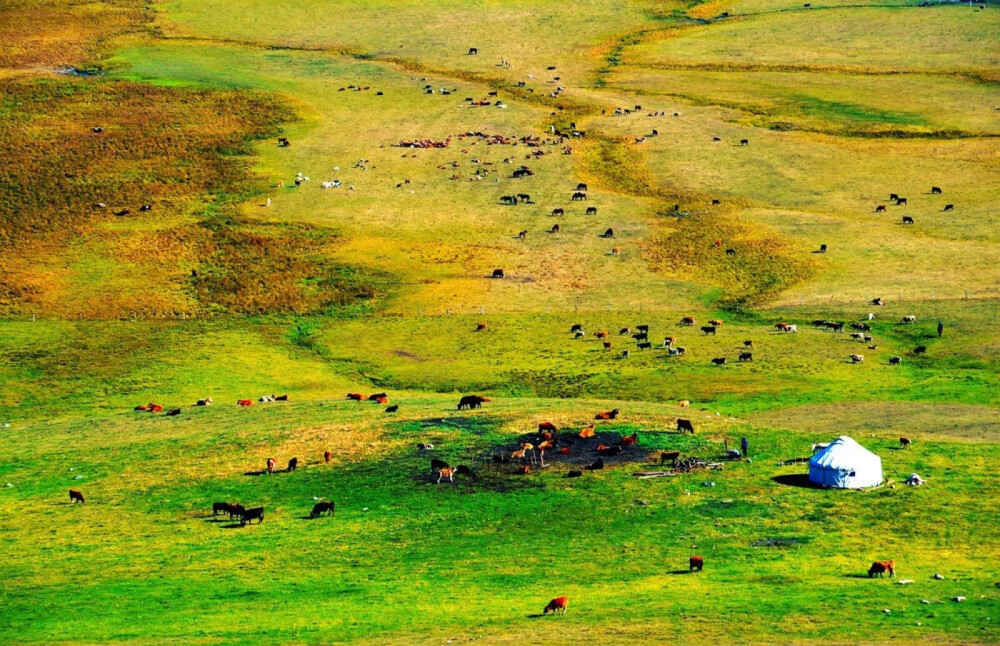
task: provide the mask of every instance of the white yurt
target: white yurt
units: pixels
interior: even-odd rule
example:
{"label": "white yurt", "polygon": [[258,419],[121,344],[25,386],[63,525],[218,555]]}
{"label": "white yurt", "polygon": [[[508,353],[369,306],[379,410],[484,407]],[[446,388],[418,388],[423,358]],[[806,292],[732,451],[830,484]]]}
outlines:
{"label": "white yurt", "polygon": [[883,481],[881,458],[866,449],[848,436],[841,436],[811,458],[809,464],[809,478],[810,482],[826,487],[856,489],[879,486]]}

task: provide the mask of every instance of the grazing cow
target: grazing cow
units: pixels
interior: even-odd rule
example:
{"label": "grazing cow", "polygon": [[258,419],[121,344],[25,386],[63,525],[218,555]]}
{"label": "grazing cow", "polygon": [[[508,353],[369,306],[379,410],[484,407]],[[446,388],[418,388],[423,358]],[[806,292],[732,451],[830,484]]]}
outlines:
{"label": "grazing cow", "polygon": [[492,278],[497,279],[505,279],[505,273],[502,268],[498,268],[493,270],[492,274]]}
{"label": "grazing cow", "polygon": [[753,357],[752,353],[748,352],[743,352],[739,354],[738,360],[741,362],[748,361],[752,361]]}
{"label": "grazing cow", "polygon": [[688,432],[694,435],[695,431],[691,419],[677,418],[676,423],[676,430],[681,433]]}
{"label": "grazing cow", "polygon": [[597,208],[595,207],[588,207],[586,210],[586,215],[597,215]]}
{"label": "grazing cow", "polygon": [[916,319],[915,315],[906,315],[908,316],[904,316],[901,320],[902,323],[907,324],[913,323],[917,320]]}
{"label": "grazing cow", "polygon": [[703,333],[707,335],[710,334],[715,335],[717,330],[716,326],[703,326],[700,328]]}
{"label": "grazing cow", "polygon": [[789,324],[791,325],[786,325],[783,330],[784,332],[789,333],[797,333],[797,325],[793,324]]}
{"label": "grazing cow", "polygon": [[863,323],[851,323],[850,326],[851,328],[859,331],[866,332],[870,331],[871,329],[870,325]]}
{"label": "grazing cow", "polygon": [[684,399],[686,400],[680,400],[678,403],[678,407],[687,408],[691,407],[690,406],[690,400]]}
{"label": "grazing cow", "polygon": [[631,331],[629,327],[623,327],[625,328],[621,328],[619,334],[623,336],[631,334]]}
{"label": "grazing cow", "polygon": [[177,409],[172,409],[166,412],[165,415],[168,416],[177,416],[181,414],[181,409],[179,408],[175,408]]}
{"label": "grazing cow", "polygon": [[315,503],[310,513],[310,518],[315,518],[324,514],[331,516],[335,515],[335,502],[331,501],[323,501]]}
{"label": "grazing cow", "polygon": [[139,211],[142,212],[147,212],[151,210],[152,209],[152,205],[146,204],[140,206]]}
{"label": "grazing cow", "polygon": [[607,411],[601,412],[595,415],[595,420],[612,420],[616,419],[619,413],[619,409],[612,409],[611,411]]}
{"label": "grazing cow", "polygon": [[[871,302],[872,305],[880,306],[884,306],[884,302],[883,298],[879,297],[874,299]],[[874,318],[873,315],[872,318]]]}
{"label": "grazing cow", "polygon": [[262,523],[264,519],[264,507],[257,507],[255,508],[245,509],[240,514],[240,522],[241,526],[245,526],[249,522],[252,524],[253,519],[258,519],[258,524]]}
{"label": "grazing cow", "polygon": [[889,193],[889,200],[894,202],[898,200],[899,198],[898,194],[893,193]]}
{"label": "grazing cow", "polygon": [[914,220],[913,217],[909,216],[902,216],[902,224],[914,224]]}
{"label": "grazing cow", "polygon": [[608,238],[614,238],[614,233],[612,228],[609,228],[600,236],[607,239]]}
{"label": "grazing cow", "polygon": [[583,183],[578,183],[577,187],[576,188],[577,191],[587,191],[588,189],[587,184]]}
{"label": "grazing cow", "polygon": [[862,341],[864,340],[865,335],[859,332],[855,332],[850,334],[850,337],[857,340]]}
{"label": "grazing cow", "polygon": [[818,253],[826,253],[827,251],[827,244],[821,244]]}
{"label": "grazing cow", "polygon": [[551,215],[554,217],[559,216],[563,216],[564,214],[564,209],[562,208],[557,208],[552,210]]}
{"label": "grazing cow", "polygon": [[626,359],[630,357],[630,350],[626,349],[622,351],[621,359]]}
{"label": "grazing cow", "polygon": [[903,197],[899,197],[896,201],[896,205],[898,206],[907,204],[907,198]]}
{"label": "grazing cow", "polygon": [[505,195],[500,197],[500,203],[504,205],[517,205],[517,197],[509,195]]}
{"label": "grazing cow", "polygon": [[229,514],[231,510],[231,506],[230,503],[224,502],[214,502],[213,505],[213,517],[221,513]]}
{"label": "grazing cow", "polygon": [[899,356],[894,355],[889,357],[888,361],[890,365],[897,365],[901,363],[901,357]]}
{"label": "grazing cow", "polygon": [[348,393],[346,397],[348,400],[361,401],[365,399],[365,395],[358,393]]}
{"label": "grazing cow", "polygon": [[475,329],[476,332],[485,331],[489,330],[488,329],[488,324],[483,322],[477,324],[477,326]]}
{"label": "grazing cow", "polygon": [[680,455],[680,451],[673,451],[669,452],[661,452],[660,458],[660,462],[661,466],[666,463],[670,462],[672,466],[676,466],[676,462]]}
{"label": "grazing cow", "polygon": [[873,562],[868,571],[869,578],[877,575],[881,577],[888,571],[890,578],[895,577],[894,561],[881,561]]}
{"label": "grazing cow", "polygon": [[711,202],[712,205],[721,205],[721,201],[717,199],[713,199]]}
{"label": "grazing cow", "polygon": [[488,402],[492,401],[488,398],[476,395],[468,395],[462,397],[458,405],[458,410],[467,409],[477,409],[481,408],[482,403]]}
{"label": "grazing cow", "polygon": [[597,460],[587,467],[588,470],[601,470],[604,468],[604,464],[603,457],[599,457]]}
{"label": "grazing cow", "polygon": [[931,187],[931,193],[934,194],[942,194],[943,192],[941,188],[936,186]]}
{"label": "grazing cow", "polygon": [[605,339],[608,337],[608,333],[609,332],[601,330],[603,331],[598,331],[594,333],[597,338],[601,339]]}
{"label": "grazing cow", "polygon": [[370,395],[366,398],[370,401],[377,401],[381,398],[386,398],[388,393],[382,392],[378,393],[377,393]]}
{"label": "grazing cow", "polygon": [[571,328],[570,332],[573,333],[584,330],[582,324],[574,324]]}
{"label": "grazing cow", "polygon": [[887,209],[886,205],[880,205],[876,206],[875,211],[877,213],[881,212],[885,212]]}
{"label": "grazing cow", "polygon": [[686,316],[681,319],[680,324],[686,326],[695,325],[697,322],[695,318],[690,316]]}
{"label": "grazing cow", "polygon": [[517,238],[522,240],[526,239],[527,231],[528,230],[523,230],[518,233]]}
{"label": "grazing cow", "polygon": [[713,358],[711,361],[714,365],[721,366],[726,364],[728,360],[724,357],[720,357],[722,358]]}
{"label": "grazing cow", "polygon": [[555,424],[551,422],[547,421],[543,421],[538,424],[538,432],[550,432],[554,433],[557,432],[557,428]]}
{"label": "grazing cow", "polygon": [[646,324],[636,325],[638,332],[648,333],[649,329],[649,325]]}
{"label": "grazing cow", "polygon": [[689,559],[689,572],[699,571],[703,571],[704,559],[700,556],[691,556]]}
{"label": "grazing cow", "polygon": [[902,449],[906,449],[908,447],[913,443],[910,439],[904,437],[900,437],[899,440],[900,445]]}
{"label": "grazing cow", "polygon": [[675,337],[671,336],[665,336],[664,339],[663,346],[668,348],[671,347],[676,340]]}
{"label": "grazing cow", "polygon": [[637,347],[641,350],[649,349],[653,348],[651,343],[647,341],[648,342],[642,342],[638,343]]}
{"label": "grazing cow", "polygon": [[943,207],[943,211],[953,211],[954,209],[954,205],[952,204],[947,204]]}
{"label": "grazing cow", "polygon": [[559,233],[560,229],[560,225],[558,224],[554,224],[549,231],[551,234]]}
{"label": "grazing cow", "polygon": [[850,358],[851,362],[856,364],[860,363],[864,363],[864,356],[859,354],[850,354]]}
{"label": "grazing cow", "polygon": [[163,411],[163,406],[155,403],[150,403],[147,407],[148,412],[158,413]]}
{"label": "grazing cow", "polygon": [[74,505],[77,502],[85,504],[85,500],[84,496],[81,491],[70,489],[69,492],[69,498]]}
{"label": "grazing cow", "polygon": [[565,614],[568,603],[568,597],[563,596],[552,599],[545,607],[543,611],[543,615],[551,611],[554,615],[558,613],[561,614]]}
{"label": "grazing cow", "polygon": [[478,53],[478,48],[473,47],[468,50],[468,55],[477,55]]}
{"label": "grazing cow", "polygon": [[571,199],[573,201],[584,201],[587,199],[587,195],[582,192],[576,192],[572,194]]}
{"label": "grazing cow", "polygon": [[718,319],[713,319],[708,321],[709,325],[712,325],[718,327],[723,325],[723,321]]}
{"label": "grazing cow", "polygon": [[396,405],[390,405],[392,406],[388,406],[385,410],[386,413],[393,413],[398,412],[400,406]]}
{"label": "grazing cow", "polygon": [[581,339],[585,337],[585,332],[582,330],[577,330],[574,334],[574,338],[577,339]]}
{"label": "grazing cow", "polygon": [[740,146],[748,146],[749,144],[749,140],[747,139],[741,139],[740,142]]}
{"label": "grazing cow", "polygon": [[329,465],[332,459],[332,452],[328,450],[325,450],[323,456],[324,454],[324,462]]}
{"label": "grazing cow", "polygon": [[634,446],[637,444],[638,434],[636,431],[632,435],[623,437],[622,440],[622,444],[626,446]]}
{"label": "grazing cow", "polygon": [[603,347],[605,351],[610,351],[612,348],[612,343],[608,341],[604,341],[603,343]]}
{"label": "grazing cow", "polygon": [[451,466],[446,462],[442,460],[432,458],[430,462],[430,468],[432,474],[442,469],[447,469]]}
{"label": "grazing cow", "polygon": [[274,473],[276,466],[276,458],[268,458],[266,462],[266,469],[268,474]]}
{"label": "grazing cow", "polygon": [[210,398],[200,399],[196,402],[196,406],[208,406],[212,404],[213,400],[209,397]]}
{"label": "grazing cow", "polygon": [[516,196],[518,199],[526,204],[532,204],[532,202],[530,194],[517,194]]}
{"label": "grazing cow", "polygon": [[446,468],[442,468],[437,470],[437,477],[435,483],[440,485],[442,479],[447,478],[450,482],[454,483],[454,475],[457,469],[448,467]]}
{"label": "grazing cow", "polygon": [[725,253],[727,254],[725,255],[736,255],[736,250],[731,248],[727,248]]}
{"label": "grazing cow", "polygon": [[637,341],[648,341],[648,332],[638,332],[634,334],[631,337]]}
{"label": "grazing cow", "polygon": [[743,341],[743,343],[744,346],[749,348],[753,347],[753,341],[751,340],[747,340]]}
{"label": "grazing cow", "polygon": [[242,400],[238,400],[237,404],[240,406],[244,407],[248,407],[252,406],[253,402],[252,400],[248,399],[240,399]]}
{"label": "grazing cow", "polygon": [[914,348],[913,353],[916,354],[922,354],[926,353],[927,348],[925,348],[927,347],[922,345]]}

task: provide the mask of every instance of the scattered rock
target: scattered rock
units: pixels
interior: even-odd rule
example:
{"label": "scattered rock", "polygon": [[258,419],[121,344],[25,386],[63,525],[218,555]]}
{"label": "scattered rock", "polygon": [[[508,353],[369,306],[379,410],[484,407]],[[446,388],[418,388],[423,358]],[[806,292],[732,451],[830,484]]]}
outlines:
{"label": "scattered rock", "polygon": [[891,610],[889,609],[883,609],[883,613],[887,614],[891,614]]}
{"label": "scattered rock", "polygon": [[903,579],[898,581],[899,586],[900,585],[906,585],[911,584],[915,582],[914,580],[907,579]]}
{"label": "scattered rock", "polygon": [[9,483],[6,483],[5,487],[10,488],[14,486],[13,483],[7,482]]}
{"label": "scattered rock", "polygon": [[84,476],[77,474],[79,475],[74,476],[73,480],[78,480],[83,479]]}
{"label": "scattered rock", "polygon": [[928,600],[924,599],[920,601],[922,604],[929,605],[931,602]]}
{"label": "scattered rock", "polygon": [[364,513],[365,512],[369,511],[369,509],[370,508],[366,507],[364,508],[363,509]]}

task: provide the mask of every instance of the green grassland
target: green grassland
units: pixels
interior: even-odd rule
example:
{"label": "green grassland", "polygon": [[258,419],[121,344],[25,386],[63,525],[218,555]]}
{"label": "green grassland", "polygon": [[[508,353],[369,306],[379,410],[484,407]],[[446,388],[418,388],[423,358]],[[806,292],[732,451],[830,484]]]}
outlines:
{"label": "green grassland", "polygon": [[[1000,640],[1000,488],[1000,330],[997,8],[820,2],[808,9],[787,0],[516,2],[192,0],[16,3],[0,1],[0,139],[0,483],[0,640],[4,643],[635,643],[995,643]],[[640,459],[570,479],[558,460],[525,476],[490,460],[547,419],[574,433],[611,407],[622,413],[597,431],[639,437]],[[882,457],[889,485],[865,493],[797,487],[812,445],[847,432]],[[718,460],[745,435],[751,457],[716,470],[638,480],[663,449]],[[240,528],[208,511],[220,499],[267,507],[264,524]],[[875,347],[810,324],[817,319],[859,321],[870,312]],[[437,486],[427,479],[430,456],[472,466],[475,475]],[[864,576],[870,561],[892,558],[909,585]],[[551,127],[587,132],[557,145],[512,145],[523,136],[551,137]],[[345,393],[387,391],[400,410],[344,400]],[[296,473],[258,474],[271,456],[302,461]],[[641,350],[619,328],[649,324],[653,349]],[[476,392],[492,397],[482,410],[457,411],[458,396]],[[558,594],[572,599],[565,617],[535,617]],[[288,393],[291,401],[237,408],[236,399]],[[447,149],[400,148],[401,141],[452,137]],[[176,418],[130,410],[150,400],[182,411]],[[317,498],[337,501],[335,518],[307,518]],[[670,334],[688,353],[672,358],[660,344]],[[531,193],[532,204],[500,205],[500,196]],[[678,416],[694,420],[694,436],[672,432]],[[874,213],[892,191],[910,204]],[[490,145],[466,132],[504,135],[512,143]],[[705,572],[686,573],[691,554],[705,556]],[[86,506],[68,504],[70,487],[86,492]],[[589,184],[585,203],[569,199],[580,181]],[[928,479],[923,488],[901,484],[912,471]],[[713,336],[698,329],[714,317],[725,322]],[[778,320],[799,325],[797,335],[775,331]],[[753,361],[735,360],[752,339]],[[66,65],[95,76],[57,74]],[[466,97],[505,104],[472,107]],[[608,330],[611,352],[593,334]],[[510,177],[524,163],[534,176]]]}

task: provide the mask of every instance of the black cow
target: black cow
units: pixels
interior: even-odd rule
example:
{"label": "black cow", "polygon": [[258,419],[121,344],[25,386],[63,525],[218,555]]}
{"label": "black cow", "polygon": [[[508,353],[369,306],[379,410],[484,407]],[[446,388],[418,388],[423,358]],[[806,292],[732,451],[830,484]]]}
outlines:
{"label": "black cow", "polygon": [[505,273],[502,268],[498,268],[493,270],[492,274],[492,278],[497,279],[505,279]]}
{"label": "black cow", "polygon": [[689,432],[694,434],[695,432],[692,422],[688,419],[678,418],[676,422],[676,430],[680,432]]}
{"label": "black cow", "polygon": [[335,515],[335,502],[331,501],[322,501],[315,504],[310,513],[310,518],[314,518],[322,515],[325,513],[330,516]]}
{"label": "black cow", "polygon": [[505,195],[500,197],[500,203],[506,205],[517,205],[517,200],[516,196]]}
{"label": "black cow", "polygon": [[552,216],[563,216],[564,214],[564,209],[562,208],[555,208],[551,213]]}
{"label": "black cow", "polygon": [[648,333],[646,332],[639,332],[632,335],[632,337],[637,341],[647,341],[648,339]]}
{"label": "black cow", "polygon": [[747,361],[752,361],[753,357],[752,353],[748,352],[743,352],[739,354],[739,358],[738,360],[742,362]]}
{"label": "black cow", "polygon": [[614,233],[612,228],[608,228],[601,237],[606,238],[614,238]]}
{"label": "black cow", "polygon": [[941,188],[936,186],[931,187],[931,193],[934,194],[942,194],[943,192]]}
{"label": "black cow", "polygon": [[597,208],[595,207],[588,207],[586,210],[586,215],[596,215],[597,213]]}
{"label": "black cow", "polygon": [[571,197],[572,201],[580,201],[585,200],[587,199],[587,195],[585,193],[581,192],[574,192]]}
{"label": "black cow", "polygon": [[167,416],[177,416],[181,414],[181,409],[179,408],[175,408],[177,409],[172,409],[167,411],[165,414]]}
{"label": "black cow", "polygon": [[740,146],[748,146],[749,144],[749,140],[747,139],[741,139],[740,142]]}
{"label": "black cow", "polygon": [[902,205],[906,205],[907,203],[907,198],[903,197],[898,197],[896,201],[897,206]]}
{"label": "black cow", "polygon": [[585,183],[578,183],[578,184],[576,188],[577,191],[587,191],[588,189],[587,184]]}
{"label": "black cow", "polygon": [[599,457],[597,460],[587,467],[588,470],[601,470],[604,468],[604,464],[603,457]]}
{"label": "black cow", "polygon": [[943,207],[943,211],[953,211],[954,209],[954,205],[952,204],[947,204]]}
{"label": "black cow", "polygon": [[530,194],[517,194],[516,196],[518,200],[519,200],[526,204],[531,204],[532,202]]}
{"label": "black cow", "polygon": [[700,328],[703,333],[707,335],[710,334],[715,335],[717,330],[718,329],[714,326],[703,326]]}
{"label": "black cow", "polygon": [[914,219],[910,216],[903,216],[902,219],[902,224],[914,224]]}
{"label": "black cow", "polygon": [[385,410],[386,413],[393,413],[398,412],[399,408],[400,407],[396,404],[387,407]]}
{"label": "black cow", "polygon": [[641,332],[648,333],[649,329],[649,325],[647,324],[636,325],[638,331]]}
{"label": "black cow", "polygon": [[481,408],[481,404],[489,399],[476,395],[462,396],[458,405],[458,410],[467,409],[477,409]]}
{"label": "black cow", "polygon": [[287,468],[287,472],[293,472],[297,469],[298,461],[297,457],[294,457],[289,460]]}
{"label": "black cow", "polygon": [[230,513],[231,509],[230,503],[222,502],[214,502],[213,505],[213,516],[215,516],[219,513]]}
{"label": "black cow", "polygon": [[251,523],[254,519],[258,520],[258,524],[262,523],[264,519],[264,507],[257,507],[243,510],[240,514],[240,522],[241,526],[245,526],[247,523]]}
{"label": "black cow", "polygon": [[584,330],[582,324],[574,324],[571,328],[570,332],[573,333]]}
{"label": "black cow", "polygon": [[733,256],[731,255],[736,255],[736,250],[732,248],[728,248],[725,253],[728,255]]}
{"label": "black cow", "polygon": [[639,350],[650,349],[652,348],[651,342],[642,342],[637,344],[637,346]]}
{"label": "black cow", "polygon": [[898,194],[892,193],[890,193],[889,198],[890,201],[897,201],[899,198]]}
{"label": "black cow", "polygon": [[714,365],[721,366],[726,364],[728,360],[724,357],[720,357],[722,358],[713,358],[711,361]]}
{"label": "black cow", "polygon": [[477,55],[478,53],[478,48],[473,47],[468,50],[468,55]]}

